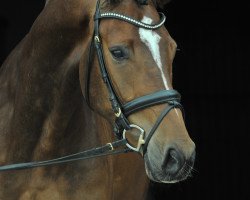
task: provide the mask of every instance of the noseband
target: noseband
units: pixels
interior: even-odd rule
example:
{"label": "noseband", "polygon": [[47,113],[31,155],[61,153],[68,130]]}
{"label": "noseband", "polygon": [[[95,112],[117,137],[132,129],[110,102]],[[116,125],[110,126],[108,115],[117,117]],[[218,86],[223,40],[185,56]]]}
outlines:
{"label": "noseband", "polygon": [[[98,0],[94,17],[94,34],[90,50],[91,52],[94,43],[98,59],[100,69],[103,80],[106,85],[109,95],[109,97],[114,114],[116,117],[114,125],[114,132],[118,139],[118,140],[100,147],[95,148],[74,154],[49,160],[41,161],[37,161],[26,163],[20,163],[0,166],[0,172],[3,171],[27,169],[44,166],[54,165],[81,160],[116,154],[125,153],[131,151],[139,152],[142,148],[143,155],[145,155],[149,141],[164,118],[173,108],[180,108],[184,115],[184,112],[180,102],[181,95],[175,90],[161,90],[135,99],[129,102],[122,104],[117,95],[113,86],[106,67],[105,62],[99,29],[100,19],[114,19],[121,20],[141,28],[152,30],[160,28],[164,23],[166,18],[164,14],[160,13],[160,23],[152,25],[146,24],[127,16],[112,12],[100,13],[100,0]],[[166,108],[162,112],[157,119],[155,123],[145,138],[145,131],[140,126],[130,123],[128,119],[129,115],[155,105],[159,105],[160,104],[167,104]],[[136,147],[129,144],[126,138],[126,131],[133,129],[138,129],[141,133]],[[90,60],[92,60],[91,56],[89,56],[89,62],[87,70],[85,93],[86,102],[90,107],[89,98],[89,74]],[[146,5],[147,1],[141,0],[141,5]],[[129,148],[118,149],[125,145]]]}
{"label": "noseband", "polygon": [[[127,146],[131,149],[138,152],[143,144],[143,154],[146,154],[148,144],[151,138],[165,116],[174,108],[180,108],[183,113],[183,109],[180,103],[180,94],[175,90],[163,90],[144,96],[135,99],[127,103],[123,104],[121,103],[112,83],[106,66],[104,57],[103,50],[99,28],[100,20],[109,19],[114,19],[124,21],[133,25],[137,27],[146,29],[153,30],[160,28],[164,23],[166,19],[165,15],[163,13],[159,13],[160,15],[160,22],[157,24],[146,24],[127,16],[116,13],[111,12],[103,13],[100,12],[100,0],[98,0],[96,8],[96,12],[94,16],[94,35],[92,43],[94,43],[98,59],[101,74],[109,94],[109,97],[113,111],[116,117],[114,125],[114,131],[118,139],[126,138],[126,131],[134,128],[139,130],[141,134],[137,147],[133,147],[127,143]],[[165,110],[161,113],[150,132],[147,135],[146,140],[144,137],[144,131],[139,125],[130,124],[128,117],[132,114],[141,110],[152,106],[161,104],[165,104],[166,102],[168,105]],[[89,94],[88,87],[87,88],[85,96],[89,105]]]}

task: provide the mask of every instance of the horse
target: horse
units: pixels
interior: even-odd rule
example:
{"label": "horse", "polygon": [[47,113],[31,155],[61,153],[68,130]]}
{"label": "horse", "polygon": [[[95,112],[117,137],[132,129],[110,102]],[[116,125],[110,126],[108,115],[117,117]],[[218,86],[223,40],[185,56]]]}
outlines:
{"label": "horse", "polygon": [[[172,65],[177,45],[164,26],[166,15],[157,12],[157,6],[165,6],[167,0],[98,0],[94,1],[84,0],[65,1],[59,0],[48,0],[28,33],[9,55],[0,69],[0,200],[65,200],[100,199],[104,200],[117,199],[146,199],[149,182],[172,183],[182,181],[191,176],[195,158],[195,145],[188,133],[183,119],[184,115],[180,100],[180,94],[172,87]],[[98,150],[98,154],[106,156],[79,161],[67,159],[71,155],[76,158],[77,153],[89,149]]]}

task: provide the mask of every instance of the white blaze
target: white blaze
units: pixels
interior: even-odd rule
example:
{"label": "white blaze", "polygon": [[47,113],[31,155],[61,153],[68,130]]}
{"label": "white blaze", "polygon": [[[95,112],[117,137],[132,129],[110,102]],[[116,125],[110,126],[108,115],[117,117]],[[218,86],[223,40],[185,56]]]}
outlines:
{"label": "white blaze", "polygon": [[[159,44],[161,37],[155,32],[154,31],[142,28],[139,28],[139,33],[141,41],[146,44],[146,45],[149,49],[151,53],[153,58],[157,65],[159,69],[160,70],[164,85],[167,90],[169,89],[166,78],[164,75],[162,67],[160,51]],[[152,24],[153,20],[145,16],[144,16],[142,20],[142,22],[148,24]]]}

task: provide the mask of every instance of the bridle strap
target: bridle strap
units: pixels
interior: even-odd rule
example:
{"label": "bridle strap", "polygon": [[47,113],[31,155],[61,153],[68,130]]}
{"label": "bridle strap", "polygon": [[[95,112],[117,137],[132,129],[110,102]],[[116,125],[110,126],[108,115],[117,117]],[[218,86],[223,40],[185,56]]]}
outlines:
{"label": "bridle strap", "polygon": [[181,109],[182,113],[184,113],[182,105],[179,102],[175,101],[171,101],[173,102],[168,102],[169,105],[166,108],[161,114],[158,118],[154,125],[147,136],[145,142],[143,146],[143,154],[144,156],[147,150],[147,147],[154,133],[161,123],[162,121],[165,117],[172,109],[177,108]]}
{"label": "bridle strap", "polygon": [[121,109],[121,104],[116,94],[113,86],[111,81],[109,77],[110,77],[107,70],[104,57],[102,45],[101,38],[99,34],[99,23],[100,9],[99,4],[100,2],[98,0],[97,5],[96,12],[94,16],[94,38],[95,46],[97,54],[100,70],[102,77],[103,80],[106,85],[108,92],[109,95],[109,99],[111,103],[112,108],[116,116],[116,122],[124,129],[128,130],[130,129],[129,122],[125,116],[124,115]]}
{"label": "bridle strap", "polygon": [[125,116],[129,116],[129,115],[146,108],[156,105],[167,103],[172,101],[176,101],[179,102],[181,97],[181,95],[175,90],[162,90],[152,94],[146,95],[135,99],[123,105],[123,109]]}
{"label": "bridle strap", "polygon": [[85,86],[84,93],[85,93],[84,97],[87,104],[89,108],[93,110],[90,103],[89,94],[90,77],[91,71],[91,67],[89,66],[92,66],[93,62],[94,45],[94,40],[93,36],[89,46],[88,49],[89,54],[88,57],[86,64],[85,77],[84,76],[85,80]]}
{"label": "bridle strap", "polygon": [[37,161],[25,163],[12,164],[8,165],[0,166],[0,172],[4,171],[17,170],[29,169],[39,167],[45,166],[56,165],[75,161],[82,160],[105,156],[118,154],[130,152],[131,150],[127,148],[119,149],[115,149],[126,145],[127,141],[126,139],[122,139],[114,142],[113,143],[109,143],[101,147],[95,148],[85,151],[80,152],[75,154],[72,154],[67,156],[61,157],[54,159],[42,161]]}
{"label": "bridle strap", "polygon": [[104,13],[96,15],[95,16],[95,20],[102,19],[115,19],[119,20],[124,21],[138,27],[151,30],[157,29],[159,28],[165,23],[166,19],[165,15],[163,13],[159,12],[160,18],[160,22],[156,24],[147,24],[139,21],[131,17],[117,13],[113,12],[106,12],[108,13]]}
{"label": "bridle strap", "polygon": [[115,113],[118,113],[120,108],[120,104],[118,99],[116,98],[117,96],[115,93],[107,71],[105,61],[103,55],[103,50],[101,41],[101,37],[99,35],[99,19],[98,21],[100,14],[100,5],[99,7],[100,1],[98,1],[97,4],[96,8],[96,12],[94,16],[94,38],[95,46],[97,54],[100,70],[104,83],[105,83],[108,90],[109,95],[109,99],[111,103],[112,108]]}

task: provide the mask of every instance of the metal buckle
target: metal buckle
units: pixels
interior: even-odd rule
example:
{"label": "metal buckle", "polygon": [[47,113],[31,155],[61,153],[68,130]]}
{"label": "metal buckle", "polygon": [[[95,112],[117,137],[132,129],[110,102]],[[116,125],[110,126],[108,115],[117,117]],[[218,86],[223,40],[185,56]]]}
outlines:
{"label": "metal buckle", "polygon": [[116,118],[117,117],[120,117],[121,113],[121,109],[120,107],[117,113],[115,113]]}
{"label": "metal buckle", "polygon": [[94,38],[97,43],[100,43],[100,38],[96,35]]}
{"label": "metal buckle", "polygon": [[113,143],[107,143],[108,146],[109,144],[110,150],[111,151],[115,150],[114,149],[113,145],[111,144]]}
{"label": "metal buckle", "polygon": [[[133,128],[137,129],[141,132],[138,140],[137,147],[135,147],[131,146],[129,143],[126,143],[126,146],[130,149],[134,151],[139,152],[142,145],[146,143],[145,142],[144,138],[145,132],[142,128],[137,125],[134,124],[130,124],[130,127]],[[123,139],[126,139],[126,134],[127,130],[125,128],[123,131]]]}

